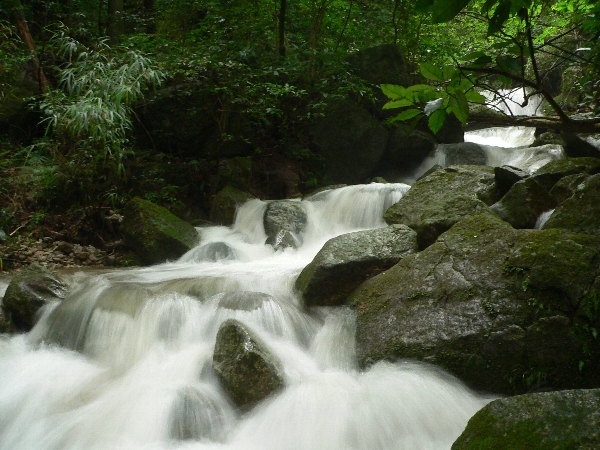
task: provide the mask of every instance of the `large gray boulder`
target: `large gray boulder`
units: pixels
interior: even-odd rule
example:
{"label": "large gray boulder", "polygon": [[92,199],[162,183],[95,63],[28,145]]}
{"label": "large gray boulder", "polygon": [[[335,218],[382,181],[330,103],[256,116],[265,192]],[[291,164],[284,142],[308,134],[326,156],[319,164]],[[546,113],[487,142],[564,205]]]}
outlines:
{"label": "large gray boulder", "polygon": [[556,201],[540,183],[534,178],[531,177],[515,183],[501,200],[494,204],[491,208],[496,214],[515,228],[534,228],[537,219],[542,213],[556,207]]}
{"label": "large gray boulder", "polygon": [[39,309],[45,305],[62,301],[66,296],[68,286],[62,278],[37,264],[33,264],[15,275],[12,279],[5,293],[2,303],[2,307],[7,320],[6,331],[11,331],[12,325],[21,331],[29,331],[36,322]]}
{"label": "large gray boulder", "polygon": [[600,346],[593,333],[600,325],[600,312],[597,307],[600,287],[600,238],[561,230],[516,230],[492,214],[468,217],[455,225],[426,250],[406,257],[393,267],[363,283],[347,300],[357,309],[356,350],[360,365],[366,366],[383,359],[411,358],[442,366],[475,388],[494,392],[521,393],[537,387],[571,388],[600,386]]}
{"label": "large gray boulder", "polygon": [[484,149],[478,144],[470,142],[460,142],[462,143],[446,144],[439,144],[438,149],[445,157],[445,166],[458,165],[486,165],[487,161],[487,156]]}
{"label": "large gray boulder", "polygon": [[299,202],[282,200],[269,202],[264,213],[263,222],[265,233],[267,237],[266,243],[277,249],[289,247],[297,248],[299,241],[299,234],[307,227],[307,215],[306,210],[303,204]]}
{"label": "large gray boulder", "polygon": [[329,240],[318,253],[310,264],[303,269],[296,281],[295,288],[302,293],[305,304],[309,306],[330,306],[343,304],[350,293],[364,281],[394,265],[404,257],[418,251],[418,247],[415,232],[405,225],[394,225],[386,228],[348,233]]}
{"label": "large gray boulder", "polygon": [[379,119],[357,104],[349,100],[332,100],[324,110],[322,117],[315,118],[311,126],[311,134],[325,165],[324,179],[332,183],[359,183],[369,178],[381,159],[387,147],[389,132]]}
{"label": "large gray boulder", "polygon": [[384,218],[388,224],[405,224],[416,231],[419,245],[423,249],[434,243],[438,236],[460,220],[468,216],[490,212],[488,206],[494,203],[498,198],[493,168],[485,166],[453,166],[440,170],[435,171],[426,177],[419,179],[403,197],[386,211]]}
{"label": "large gray boulder", "polygon": [[249,407],[271,395],[284,386],[284,380],[282,364],[268,349],[265,343],[253,332],[238,320],[230,319],[223,323],[218,331],[213,357],[213,368],[222,386],[234,403],[240,407]]}
{"label": "large gray boulder", "polygon": [[125,238],[126,243],[139,257],[142,264],[149,265],[177,259],[196,245],[198,241],[198,233],[193,226],[177,217],[164,208],[149,201],[136,197],[126,204],[123,211],[124,218],[120,228]]}
{"label": "large gray boulder", "polygon": [[478,450],[483,449],[506,450],[554,450],[558,449],[571,450],[590,450],[600,448],[600,389],[592,390],[574,390],[529,394],[495,400],[476,413],[469,421],[465,430],[452,446],[452,450]]}
{"label": "large gray boulder", "polygon": [[552,215],[544,225],[542,229],[559,228],[564,228],[574,232],[590,234],[600,237],[600,173],[587,178],[577,186],[573,194],[560,205],[557,208]]}

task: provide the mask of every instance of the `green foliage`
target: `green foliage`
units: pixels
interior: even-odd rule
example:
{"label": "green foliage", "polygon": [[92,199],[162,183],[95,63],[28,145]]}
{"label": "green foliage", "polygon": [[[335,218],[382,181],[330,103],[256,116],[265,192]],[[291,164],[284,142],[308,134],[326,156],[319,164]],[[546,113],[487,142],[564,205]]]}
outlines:
{"label": "green foliage", "polygon": [[124,144],[131,126],[132,107],[149,87],[155,87],[161,83],[164,76],[161,71],[156,69],[150,59],[135,51],[124,48],[112,48],[107,45],[106,40],[100,40],[94,47],[87,47],[69,36],[66,29],[62,27],[50,41],[59,56],[67,62],[57,68],[59,88],[48,93],[39,104],[41,111],[45,114],[48,134],[59,142],[59,151],[67,154],[85,147],[92,152],[96,162],[110,162],[121,177],[125,174],[122,162]]}
{"label": "green foliage", "polygon": [[446,66],[439,68],[429,63],[421,63],[420,70],[422,75],[433,82],[437,82],[435,86],[420,84],[406,88],[394,85],[381,85],[382,91],[391,101],[385,104],[383,109],[392,109],[409,107],[390,119],[391,123],[413,119],[415,125],[418,120],[427,117],[429,127],[435,135],[441,129],[448,114],[454,114],[460,122],[466,123],[469,116],[469,102],[478,103],[483,103],[485,98],[475,90],[473,82],[453,66]]}

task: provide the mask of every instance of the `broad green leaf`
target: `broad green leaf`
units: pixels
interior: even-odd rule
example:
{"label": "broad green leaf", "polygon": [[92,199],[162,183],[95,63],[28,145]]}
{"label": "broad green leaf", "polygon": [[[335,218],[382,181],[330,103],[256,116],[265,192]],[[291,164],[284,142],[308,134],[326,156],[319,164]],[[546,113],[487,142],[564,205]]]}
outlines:
{"label": "broad green leaf", "polygon": [[381,84],[380,87],[385,95],[389,98],[393,100],[400,98],[405,96],[405,88],[401,86],[392,84]]}
{"label": "broad green leaf", "polygon": [[495,10],[488,27],[488,36],[491,36],[501,30],[503,25],[508,19],[510,15],[511,5],[510,0],[501,0]]}
{"label": "broad green leaf", "polygon": [[483,104],[487,100],[485,96],[484,96],[475,90],[473,89],[471,90],[466,92],[465,95],[468,101],[475,103]]}
{"label": "broad green leaf", "polygon": [[482,51],[475,51],[477,52],[472,52],[463,56],[458,60],[462,61],[471,61],[486,56],[484,52]]}
{"label": "broad green leaf", "polygon": [[420,63],[420,71],[423,76],[428,79],[436,81],[444,81],[442,70],[430,63]]}
{"label": "broad green leaf", "polygon": [[511,78],[502,75],[498,75],[498,77],[503,84],[503,85],[507,86],[511,85],[512,81]]}
{"label": "broad green leaf", "polygon": [[405,121],[410,119],[420,114],[422,114],[422,111],[418,109],[409,109],[400,113],[391,120],[394,121]]}
{"label": "broad green leaf", "polygon": [[484,55],[476,59],[472,64],[475,67],[481,67],[493,62],[493,61],[492,57],[488,55]]}
{"label": "broad green leaf", "polygon": [[457,90],[454,95],[450,97],[450,106],[454,115],[458,118],[461,123],[466,123],[468,119],[469,113],[469,108],[467,100],[464,93],[460,90]]}
{"label": "broad green leaf", "polygon": [[430,13],[435,2],[435,0],[417,0],[417,1],[414,8],[416,12],[423,13]]}
{"label": "broad green leaf", "polygon": [[440,23],[447,22],[451,20],[469,4],[470,0],[437,0],[433,6],[432,11],[432,19],[433,23]]}
{"label": "broad green leaf", "polygon": [[481,12],[484,15],[486,15],[499,0],[486,0],[486,1],[482,7]]}
{"label": "broad green leaf", "polygon": [[445,121],[447,115],[446,111],[442,109],[439,109],[430,116],[428,122],[428,126],[435,135],[441,129]]}
{"label": "broad green leaf", "polygon": [[452,79],[459,75],[459,71],[457,70],[455,66],[447,65],[443,67],[442,71],[442,75],[443,81],[447,81]]}
{"label": "broad green leaf", "polygon": [[435,88],[432,86],[424,84],[417,84],[415,85],[409,86],[405,91],[407,92],[418,93],[435,92]]}
{"label": "broad green leaf", "polygon": [[520,57],[514,57],[506,55],[501,55],[496,58],[496,63],[498,68],[506,72],[516,74],[522,77],[523,73],[523,69],[521,59]]}
{"label": "broad green leaf", "polygon": [[401,100],[396,100],[388,102],[381,108],[385,110],[390,109],[394,109],[409,106],[413,106],[413,102],[410,101],[406,99],[399,99]]}
{"label": "broad green leaf", "polygon": [[527,8],[530,6],[531,6],[532,1],[530,0],[511,0],[511,2],[514,8],[518,8],[519,9],[523,8]]}
{"label": "broad green leaf", "polygon": [[511,40],[505,40],[507,41],[502,41],[494,43],[492,46],[492,48],[497,49],[503,49],[509,47],[515,43]]}

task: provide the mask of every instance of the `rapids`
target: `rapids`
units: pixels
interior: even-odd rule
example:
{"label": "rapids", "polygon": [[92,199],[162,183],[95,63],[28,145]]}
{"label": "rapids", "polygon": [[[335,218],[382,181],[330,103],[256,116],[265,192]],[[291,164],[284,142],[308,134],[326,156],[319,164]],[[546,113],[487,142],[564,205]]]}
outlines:
{"label": "rapids", "polygon": [[[199,228],[200,244],[177,261],[150,267],[70,275],[70,294],[60,305],[44,310],[34,329],[29,334],[0,338],[0,448],[4,450],[181,449],[300,450],[449,449],[468,421],[490,398],[470,391],[453,377],[431,366],[405,361],[377,364],[365,370],[358,369],[354,349],[355,314],[348,308],[304,308],[293,287],[297,275],[329,238],[343,233],[385,226],[382,213],[408,190],[408,184],[369,184],[324,191],[304,201],[308,214],[308,226],[300,237],[300,248],[275,251],[265,242],[262,218],[266,202],[252,199],[239,209],[234,226]],[[229,318],[237,318],[257,332],[284,364],[285,389],[248,411],[236,410],[220,387],[210,365],[218,326]],[[245,290],[269,295],[246,295]]]}

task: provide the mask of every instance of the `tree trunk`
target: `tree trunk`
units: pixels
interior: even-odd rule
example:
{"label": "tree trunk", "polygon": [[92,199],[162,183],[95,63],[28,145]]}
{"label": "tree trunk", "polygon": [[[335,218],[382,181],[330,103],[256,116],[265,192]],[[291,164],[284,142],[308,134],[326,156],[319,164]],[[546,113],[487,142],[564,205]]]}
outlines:
{"label": "tree trunk", "polygon": [[110,44],[118,44],[120,41],[120,37],[124,32],[124,23],[123,19],[124,7],[124,0],[108,0],[108,33],[110,40]]}
{"label": "tree trunk", "polygon": [[156,34],[155,13],[155,0],[144,0],[143,2],[145,19],[146,21],[146,34]]}
{"label": "tree trunk", "polygon": [[48,93],[48,83],[36,52],[34,42],[19,2],[18,7],[19,8],[14,10],[14,14],[20,36],[26,45],[32,56],[33,75],[39,84],[40,92],[44,94]]}
{"label": "tree trunk", "polygon": [[285,24],[286,12],[287,0],[280,0],[280,5],[278,22],[278,52],[281,57],[285,57],[286,52],[285,43]]}

